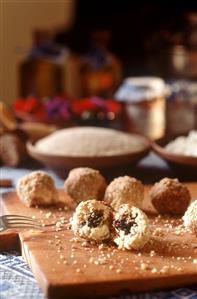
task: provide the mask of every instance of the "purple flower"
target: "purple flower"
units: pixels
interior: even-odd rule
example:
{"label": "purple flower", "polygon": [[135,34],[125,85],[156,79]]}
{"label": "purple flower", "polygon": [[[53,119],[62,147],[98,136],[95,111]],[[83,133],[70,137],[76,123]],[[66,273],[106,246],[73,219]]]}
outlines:
{"label": "purple flower", "polygon": [[67,102],[63,102],[60,108],[60,114],[64,120],[68,120],[70,117],[70,113],[69,104]]}
{"label": "purple flower", "polygon": [[50,119],[62,118],[65,120],[69,119],[70,117],[70,112],[69,105],[70,107],[68,100],[65,99],[60,97],[54,97],[45,103],[46,111],[47,109],[47,114]]}
{"label": "purple flower", "polygon": [[106,108],[106,101],[103,99],[99,97],[93,96],[95,97],[91,97],[90,100],[98,106],[98,108],[105,110]]}

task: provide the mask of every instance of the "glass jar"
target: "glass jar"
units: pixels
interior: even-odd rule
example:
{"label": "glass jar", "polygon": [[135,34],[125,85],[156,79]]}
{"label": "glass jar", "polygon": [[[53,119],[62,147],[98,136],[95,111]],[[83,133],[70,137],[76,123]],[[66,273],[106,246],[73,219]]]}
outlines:
{"label": "glass jar", "polygon": [[120,101],[124,102],[124,122],[126,131],[139,133],[151,139],[158,139],[164,136],[166,127],[165,114],[166,100],[167,88],[163,80],[159,78],[155,77],[132,77],[125,79],[122,85],[115,94],[115,98]]}
{"label": "glass jar", "polygon": [[53,96],[62,92],[63,92],[63,73],[62,64],[67,54],[67,51],[61,48],[54,43],[51,37],[51,33],[48,31],[42,30],[38,30],[33,33],[33,46],[28,52],[24,59],[19,66],[19,95],[25,97],[31,95],[36,96],[41,98]]}
{"label": "glass jar", "polygon": [[167,126],[166,130],[168,135],[183,135],[194,129],[197,129],[197,83],[193,81],[185,80],[177,80],[169,83],[169,85],[171,90],[171,94],[168,98],[167,103],[167,114],[166,118],[167,122]]}
{"label": "glass jar", "polygon": [[81,70],[81,74],[82,92],[83,96],[91,96],[95,95],[103,97],[111,97],[119,84],[122,77],[122,71],[121,64],[119,60],[109,49],[109,44],[111,37],[111,32],[107,30],[96,30],[92,31],[90,45],[89,49],[84,57],[84,63]]}

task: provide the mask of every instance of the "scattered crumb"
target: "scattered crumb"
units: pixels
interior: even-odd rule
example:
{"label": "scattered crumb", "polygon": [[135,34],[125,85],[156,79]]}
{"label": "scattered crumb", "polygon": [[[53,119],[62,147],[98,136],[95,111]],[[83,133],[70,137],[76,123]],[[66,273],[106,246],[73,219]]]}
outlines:
{"label": "scattered crumb", "polygon": [[81,246],[84,247],[88,247],[89,245],[90,244],[86,241],[85,241],[81,243]]}
{"label": "scattered crumb", "polygon": [[100,244],[98,248],[100,249],[98,250],[102,250],[104,248],[104,244]]}
{"label": "scattered crumb", "polygon": [[167,265],[163,266],[163,268],[159,271],[162,273],[167,273],[169,271],[169,267],[170,266]]}
{"label": "scattered crumb", "polygon": [[47,212],[49,213],[46,213],[45,217],[48,219],[48,217],[49,219],[52,214],[52,212]]}
{"label": "scattered crumb", "polygon": [[72,244],[71,248],[73,249],[71,250],[77,249],[77,246],[74,244]]}
{"label": "scattered crumb", "polygon": [[91,263],[93,262],[93,258],[91,257],[89,260],[90,264]]}
{"label": "scattered crumb", "polygon": [[57,223],[56,221],[56,228],[61,228],[62,224],[59,220]]}
{"label": "scattered crumb", "polygon": [[77,242],[77,243],[81,241],[76,237],[74,237],[68,241],[73,242]]}
{"label": "scattered crumb", "polygon": [[177,268],[177,271],[181,272],[182,270],[182,268]]}
{"label": "scattered crumb", "polygon": [[141,270],[148,270],[149,269],[149,265],[144,263],[143,262],[140,266]]}
{"label": "scattered crumb", "polygon": [[180,258],[178,255],[177,260],[181,260],[181,256]]}
{"label": "scattered crumb", "polygon": [[60,221],[63,225],[64,224],[66,220],[65,217],[60,217]]}
{"label": "scattered crumb", "polygon": [[155,251],[153,249],[150,253],[151,258],[152,257],[156,255]]}

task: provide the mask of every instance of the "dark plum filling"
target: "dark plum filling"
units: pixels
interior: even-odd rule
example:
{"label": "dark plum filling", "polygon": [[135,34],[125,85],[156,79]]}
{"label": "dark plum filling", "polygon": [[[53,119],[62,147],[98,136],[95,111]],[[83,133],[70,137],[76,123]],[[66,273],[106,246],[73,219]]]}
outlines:
{"label": "dark plum filling", "polygon": [[87,222],[87,223],[90,228],[94,228],[98,226],[99,226],[103,219],[103,211],[101,210],[96,210],[92,212],[91,212],[88,217]]}
{"label": "dark plum filling", "polygon": [[114,221],[114,224],[115,228],[120,229],[118,230],[122,230],[126,233],[124,234],[129,234],[130,232],[131,227],[137,227],[137,224],[135,220],[137,216],[133,217],[129,215],[123,214],[119,219]]}

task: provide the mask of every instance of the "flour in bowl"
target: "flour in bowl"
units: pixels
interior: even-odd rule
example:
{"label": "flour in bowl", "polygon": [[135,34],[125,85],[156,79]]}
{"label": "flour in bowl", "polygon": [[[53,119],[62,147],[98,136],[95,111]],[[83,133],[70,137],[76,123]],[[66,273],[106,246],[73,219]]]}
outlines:
{"label": "flour in bowl", "polygon": [[85,156],[90,157],[108,156],[121,155],[135,153],[135,152],[142,151],[148,147],[146,140],[134,134],[128,134],[117,131],[112,129],[89,127],[76,127],[74,128],[62,129],[55,132],[46,137],[39,140],[35,145],[36,148],[39,152],[47,154],[64,156],[81,157]]}
{"label": "flour in bowl", "polygon": [[197,131],[191,131],[188,136],[181,136],[179,137],[167,144],[165,148],[170,152],[177,154],[180,154],[188,156],[192,156],[197,157]]}

